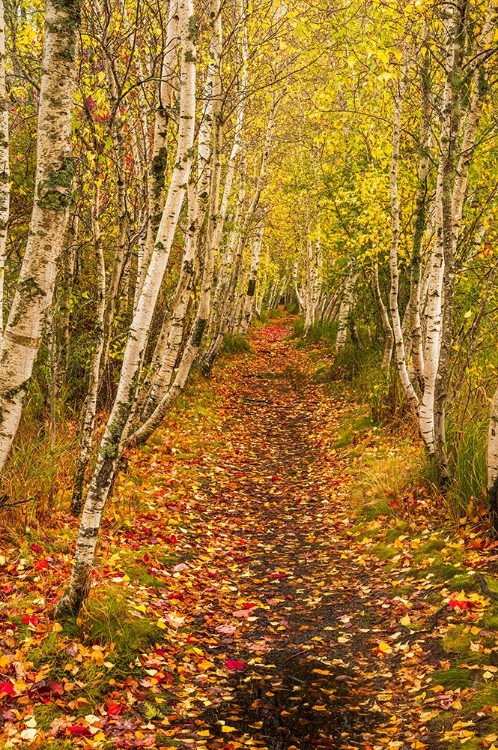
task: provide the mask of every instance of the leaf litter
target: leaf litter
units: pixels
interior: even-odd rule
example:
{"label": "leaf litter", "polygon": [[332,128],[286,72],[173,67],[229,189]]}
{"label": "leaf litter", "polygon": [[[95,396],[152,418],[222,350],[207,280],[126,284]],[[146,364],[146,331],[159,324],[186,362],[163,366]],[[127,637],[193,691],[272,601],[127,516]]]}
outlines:
{"label": "leaf litter", "polygon": [[[66,747],[165,748],[266,748],[270,750],[432,749],[455,744],[494,749],[498,666],[491,599],[477,587],[454,588],[451,581],[433,572],[435,560],[473,574],[477,569],[492,572],[493,547],[475,525],[462,527],[459,539],[437,531],[430,499],[393,498],[396,514],[361,520],[349,497],[361,461],[349,449],[335,450],[340,423],[351,407],[347,392],[337,394],[312,378],[316,361],[288,341],[289,326],[278,322],[254,333],[254,351],[226,360],[210,383],[195,383],[203,403],[179,405],[150,446],[128,453],[128,470],[121,474],[102,529],[99,561],[90,600],[74,623],[52,623],[48,615],[70,569],[75,521],[62,513],[54,513],[50,523],[30,532],[19,551],[7,543],[2,553],[0,596],[0,741],[3,747]],[[388,542],[389,561],[379,558],[378,540]],[[379,438],[369,435],[370,444],[379,446]]]}

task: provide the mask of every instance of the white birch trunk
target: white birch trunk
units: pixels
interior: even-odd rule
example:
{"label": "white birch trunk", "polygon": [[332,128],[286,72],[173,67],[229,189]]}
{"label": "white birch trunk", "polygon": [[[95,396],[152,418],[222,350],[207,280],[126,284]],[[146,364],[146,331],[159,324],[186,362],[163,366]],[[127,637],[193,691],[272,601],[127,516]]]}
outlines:
{"label": "white birch trunk", "polygon": [[91,361],[88,386],[83,414],[80,443],[80,452],[77,460],[71,504],[71,513],[80,515],[85,475],[88,464],[90,459],[97,406],[97,401],[102,369],[102,360],[104,352],[104,323],[106,304],[106,273],[105,260],[101,237],[99,211],[100,213],[100,184],[96,185],[91,218],[96,265],[97,291],[97,304],[95,314],[95,346]]}
{"label": "white birch trunk", "polygon": [[339,314],[338,327],[335,348],[336,355],[340,354],[345,349],[349,320],[351,311],[354,304],[354,296],[357,274],[354,262],[351,262],[349,271],[345,282],[343,294],[339,310]]}
{"label": "white birch trunk", "polygon": [[47,1],[44,51],[39,106],[35,195],[27,244],[14,299],[0,349],[0,470],[4,467],[19,424],[23,403],[40,343],[45,316],[51,305],[55,283],[57,260],[63,245],[67,224],[74,165],[71,150],[71,126],[75,77],[75,55],[80,18],[79,0],[65,0],[61,2]]}
{"label": "white birch trunk", "polygon": [[394,338],[395,356],[396,364],[404,392],[412,404],[416,412],[418,412],[419,400],[408,373],[403,333],[399,310],[399,280],[398,257],[400,230],[400,214],[398,192],[398,181],[401,134],[401,121],[406,72],[405,70],[396,97],[392,141],[392,154],[390,176],[391,224],[390,265],[391,282],[389,300],[389,306],[392,324],[392,330]]}
{"label": "white birch trunk", "polygon": [[71,579],[68,587],[56,608],[56,616],[65,617],[70,613],[78,611],[88,592],[91,579],[91,572],[102,514],[115,476],[120,455],[123,434],[132,408],[136,390],[142,356],[159,291],[167,264],[191,171],[193,143],[195,126],[195,92],[196,70],[195,47],[195,21],[193,0],[179,0],[178,8],[181,50],[180,103],[178,143],[174,169],[153,252],[144,281],[143,287],[131,325],[115,400],[100,447],[97,463],[87,496],[80,525]]}
{"label": "white birch trunk", "polygon": [[256,230],[255,236],[252,243],[250,267],[249,272],[249,276],[242,315],[241,321],[240,332],[244,335],[246,335],[251,322],[254,304],[256,287],[264,230],[264,225],[262,222]]}
{"label": "white birch trunk", "polygon": [[4,323],[4,280],[7,236],[9,215],[10,193],[9,142],[9,110],[6,86],[6,57],[4,7],[3,0],[0,0],[0,339],[3,335]]}

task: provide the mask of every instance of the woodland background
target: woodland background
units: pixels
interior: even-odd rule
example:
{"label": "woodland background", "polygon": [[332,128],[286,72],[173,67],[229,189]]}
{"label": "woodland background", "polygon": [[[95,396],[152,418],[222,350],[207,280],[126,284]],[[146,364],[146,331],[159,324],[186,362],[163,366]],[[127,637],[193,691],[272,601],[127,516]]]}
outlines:
{"label": "woodland background", "polygon": [[249,324],[283,305],[301,316],[294,333],[308,341],[333,341],[336,359],[320,377],[354,379],[374,423],[422,437],[427,453],[420,471],[443,493],[454,516],[489,510],[491,528],[497,530],[498,453],[496,380],[496,210],[498,177],[496,159],[496,75],[497,12],[496,1],[300,3],[232,1],[182,2],[50,0],[46,3],[6,2],[0,32],[0,251],[3,321],[0,355],[0,453],[3,513],[13,529],[68,502],[75,517],[83,510],[72,579],[57,613],[77,611],[87,593],[101,516],[127,448],[149,439],[195,370],[208,377],[222,349],[244,349]]}

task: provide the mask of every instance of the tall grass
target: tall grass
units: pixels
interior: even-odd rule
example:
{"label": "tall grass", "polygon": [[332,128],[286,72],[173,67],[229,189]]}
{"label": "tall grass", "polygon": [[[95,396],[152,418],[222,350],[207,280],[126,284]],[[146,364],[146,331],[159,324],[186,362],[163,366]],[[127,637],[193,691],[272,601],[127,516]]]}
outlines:
{"label": "tall grass", "polygon": [[448,421],[447,443],[452,481],[448,494],[451,510],[460,516],[473,509],[476,505],[486,502],[487,446],[488,416],[484,414],[470,420],[462,426],[458,427],[453,413]]}

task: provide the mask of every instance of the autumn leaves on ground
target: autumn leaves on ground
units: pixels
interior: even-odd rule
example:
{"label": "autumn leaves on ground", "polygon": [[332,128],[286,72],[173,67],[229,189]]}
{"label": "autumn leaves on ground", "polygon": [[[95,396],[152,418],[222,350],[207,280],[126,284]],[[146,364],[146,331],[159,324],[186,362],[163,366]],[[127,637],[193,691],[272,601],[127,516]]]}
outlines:
{"label": "autumn leaves on ground", "polygon": [[63,625],[50,619],[50,611],[70,570],[76,525],[70,516],[56,512],[28,530],[20,551],[7,540],[0,556],[0,747],[46,748],[267,748],[271,750],[325,748],[498,748],[498,607],[493,589],[494,544],[480,537],[479,517],[463,519],[460,529],[443,518],[437,499],[426,487],[410,487],[410,470],[420,459],[420,447],[367,425],[345,381],[324,378],[328,353],[320,346],[298,349],[286,321],[276,319],[254,333],[251,350],[226,357],[210,381],[197,381],[148,446],[130,453],[115,487],[102,532],[92,594],[78,618]]}

